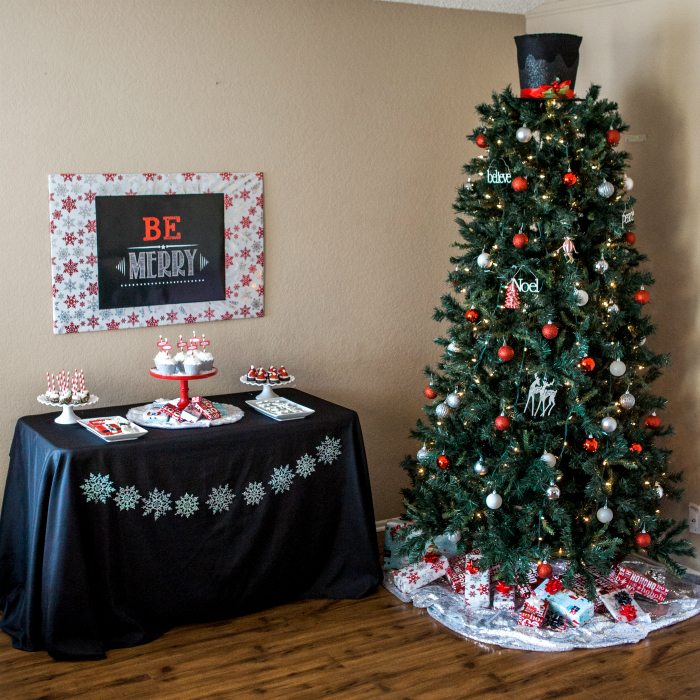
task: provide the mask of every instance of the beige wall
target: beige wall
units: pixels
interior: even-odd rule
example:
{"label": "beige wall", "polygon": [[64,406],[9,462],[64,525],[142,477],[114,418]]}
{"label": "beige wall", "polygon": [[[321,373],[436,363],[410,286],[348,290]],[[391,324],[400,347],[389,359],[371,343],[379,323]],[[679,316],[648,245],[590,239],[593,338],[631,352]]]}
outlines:
{"label": "beige wall", "polygon": [[[458,236],[451,206],[469,150],[464,136],[477,121],[472,106],[517,77],[512,36],[524,30],[524,18],[358,0],[148,0],[4,0],[0,5],[0,233],[4,268],[0,280],[5,361],[1,365],[5,400],[0,406],[0,453],[7,455],[16,417],[44,410],[36,402],[47,369],[84,367],[90,388],[101,397],[101,406],[152,400],[163,388],[147,375],[156,335],[149,329],[56,336],[51,333],[47,174],[53,172],[263,170],[266,190],[266,315],[264,319],[207,324],[221,374],[206,383],[207,394],[241,390],[237,378],[250,363],[284,363],[298,378],[298,387],[356,409],[362,419],[378,519],[400,512],[401,458],[416,446],[406,438],[422,407],[423,366],[438,356],[432,340],[439,330],[431,318],[449,268],[450,243]],[[7,459],[0,460],[0,483],[4,483]]]}
{"label": "beige wall", "polygon": [[[675,451],[671,462],[674,470],[684,470],[686,491],[682,503],[665,503],[665,511],[677,518],[688,518],[688,502],[700,503],[700,480],[698,430],[700,407],[700,364],[697,357],[700,340],[700,317],[699,290],[700,266],[698,172],[700,145],[698,138],[700,48],[697,39],[700,22],[700,4],[693,0],[609,2],[552,2],[527,18],[528,33],[559,31],[583,35],[577,91],[582,93],[592,82],[603,86],[603,95],[618,102],[622,114],[631,127],[629,134],[646,134],[646,142],[624,144],[633,157],[629,175],[635,180],[637,246],[650,257],[650,268],[657,279],[649,309],[658,331],[650,342],[656,351],[672,353],[673,365],[653,388],[671,400],[663,418],[672,421],[677,434],[667,443]],[[690,535],[691,540],[700,551],[700,536]],[[685,561],[697,569],[700,559]]]}

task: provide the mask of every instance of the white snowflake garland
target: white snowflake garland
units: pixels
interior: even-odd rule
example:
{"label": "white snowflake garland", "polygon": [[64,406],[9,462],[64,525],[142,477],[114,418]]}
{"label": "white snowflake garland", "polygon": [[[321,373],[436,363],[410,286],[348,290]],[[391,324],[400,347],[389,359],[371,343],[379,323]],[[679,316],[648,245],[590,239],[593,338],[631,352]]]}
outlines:
{"label": "white snowflake garland", "polygon": [[142,498],[143,503],[144,517],[152,513],[155,520],[172,510],[171,499],[171,494],[154,487],[147,497]]}
{"label": "white snowflake garland", "polygon": [[341,453],[341,439],[326,436],[324,440],[316,448],[318,455],[318,462],[326,464],[331,464],[337,460]]}
{"label": "white snowflake garland", "polygon": [[294,474],[288,465],[275,468],[271,478],[268,483],[276,495],[285,491],[289,491],[294,478]]}
{"label": "white snowflake garland", "polygon": [[315,471],[316,459],[308,454],[305,454],[297,460],[296,467],[296,473],[300,476],[306,479]]}
{"label": "white snowflake garland", "polygon": [[83,492],[87,502],[99,502],[105,504],[115,490],[113,483],[108,475],[96,474],[91,473],[80,487]]}
{"label": "white snowflake garland", "polygon": [[186,493],[175,502],[176,509],[175,514],[182,517],[188,518],[199,510],[199,499],[197,496]]}
{"label": "white snowflake garland", "polygon": [[243,493],[244,499],[247,505],[258,505],[263,499],[266,494],[262,482],[249,482]]}
{"label": "white snowflake garland", "polygon": [[134,485],[124,487],[120,487],[114,497],[114,500],[120,511],[135,510],[141,499],[141,494]]}
{"label": "white snowflake garland", "polygon": [[213,514],[228,510],[235,496],[228,485],[227,483],[218,487],[212,488],[211,494],[206,502]]}

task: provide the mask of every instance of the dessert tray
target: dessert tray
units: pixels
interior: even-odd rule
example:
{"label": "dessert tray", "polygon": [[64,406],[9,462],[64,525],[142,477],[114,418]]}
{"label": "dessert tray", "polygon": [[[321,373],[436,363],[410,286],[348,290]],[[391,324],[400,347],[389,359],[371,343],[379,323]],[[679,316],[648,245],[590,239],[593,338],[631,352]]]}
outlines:
{"label": "dessert tray", "polygon": [[90,406],[98,402],[99,397],[91,394],[87,401],[80,403],[64,403],[51,401],[43,394],[36,397],[40,404],[62,409],[61,415],[54,419],[56,423],[67,425],[74,424],[79,422],[77,417],[74,412],[75,408],[79,410]]}
{"label": "dessert tray", "polygon": [[263,399],[259,398],[247,401],[245,403],[264,415],[278,421],[296,420],[304,418],[314,413],[314,410],[285,398]]}
{"label": "dessert tray", "polygon": [[79,419],[77,422],[91,432],[107,442],[115,442],[133,440],[145,435],[148,431],[121,416],[109,416],[86,419]]}
{"label": "dessert tray", "polygon": [[205,428],[234,423],[243,418],[244,412],[238,407],[228,404],[213,402],[214,407],[221,413],[221,417],[210,420],[201,417],[195,422],[188,422],[184,421],[180,423],[161,422],[148,418],[147,414],[155,405],[169,403],[177,406],[177,400],[169,401],[162,398],[153,403],[129,408],[126,418],[136,424],[149,428],[172,429]]}
{"label": "dessert tray", "polygon": [[295,378],[294,376],[290,375],[287,381],[271,384],[268,382],[263,383],[249,380],[247,375],[242,375],[240,378],[241,383],[246,384],[244,385],[255,387],[262,390],[260,394],[256,397],[255,401],[266,401],[272,399],[276,399],[281,398],[273,391],[273,387],[282,388],[290,385],[294,382]]}

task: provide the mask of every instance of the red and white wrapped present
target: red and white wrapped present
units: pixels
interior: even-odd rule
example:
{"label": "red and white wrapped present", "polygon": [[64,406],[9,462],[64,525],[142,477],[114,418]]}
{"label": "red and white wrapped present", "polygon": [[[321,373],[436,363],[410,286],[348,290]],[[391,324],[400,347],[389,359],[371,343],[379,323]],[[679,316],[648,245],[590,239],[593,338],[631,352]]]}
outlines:
{"label": "red and white wrapped present", "polygon": [[518,625],[539,628],[543,627],[546,615],[549,605],[548,601],[532,596],[525,601],[519,613],[518,620]]}
{"label": "red and white wrapped present", "polygon": [[449,564],[446,573],[446,575],[453,589],[457,593],[463,593],[465,585],[465,577],[466,555],[458,555],[449,559]]}
{"label": "red and white wrapped present", "polygon": [[494,610],[504,610],[513,611],[515,608],[515,588],[506,584],[502,581],[497,581],[494,587],[493,594],[493,604],[492,606]]}
{"label": "red and white wrapped present", "polygon": [[644,597],[660,603],[665,601],[668,594],[668,588],[662,584],[635,571],[627,566],[622,565],[618,565],[614,567],[609,576],[611,581],[621,587],[629,590]]}
{"label": "red and white wrapped present", "polygon": [[642,610],[630,592],[624,589],[619,589],[616,591],[609,591],[599,594],[599,598],[616,621],[632,624],[646,623],[650,623],[651,619],[650,615]]}
{"label": "red and white wrapped present", "polygon": [[206,419],[213,420],[221,418],[221,412],[214,406],[212,402],[205,398],[200,396],[196,396],[191,399],[191,404],[197,408]]}
{"label": "red and white wrapped present", "polygon": [[164,414],[168,415],[171,421],[176,422],[182,422],[181,412],[175,405],[171,404],[166,404],[161,409]]}
{"label": "red and white wrapped present", "polygon": [[480,565],[481,554],[478,549],[466,554],[465,560],[465,571],[464,586],[465,604],[468,607],[483,608],[490,608],[490,573],[489,569],[481,570]]}
{"label": "red and white wrapped present", "polygon": [[423,560],[407,566],[400,569],[391,571],[392,580],[397,589],[405,594],[409,594],[422,587],[429,584],[445,575],[449,564],[447,558],[434,552],[428,552],[425,556]]}

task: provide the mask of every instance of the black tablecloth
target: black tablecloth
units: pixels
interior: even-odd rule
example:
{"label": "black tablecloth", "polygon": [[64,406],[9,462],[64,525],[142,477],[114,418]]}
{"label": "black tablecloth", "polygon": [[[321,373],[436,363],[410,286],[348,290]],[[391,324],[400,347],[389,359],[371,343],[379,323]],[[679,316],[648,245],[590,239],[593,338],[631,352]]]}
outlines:
{"label": "black tablecloth", "polygon": [[[238,423],[203,429],[169,430],[152,428],[146,436],[131,442],[106,443],[79,425],[65,426],[54,423],[55,413],[22,417],[16,426],[0,524],[0,604],[5,609],[0,627],[13,638],[14,647],[29,650],[45,649],[56,658],[102,658],[106,649],[145,643],[178,624],[227,618],[303,598],[355,598],[373,592],[380,578],[371,494],[360,424],[355,412],[291,388],[278,393],[317,411],[305,419],[277,423],[243,404],[255,393],[211,397],[243,408],[246,416]],[[81,411],[80,416],[125,415],[129,406]]]}

